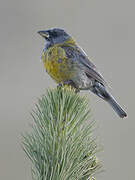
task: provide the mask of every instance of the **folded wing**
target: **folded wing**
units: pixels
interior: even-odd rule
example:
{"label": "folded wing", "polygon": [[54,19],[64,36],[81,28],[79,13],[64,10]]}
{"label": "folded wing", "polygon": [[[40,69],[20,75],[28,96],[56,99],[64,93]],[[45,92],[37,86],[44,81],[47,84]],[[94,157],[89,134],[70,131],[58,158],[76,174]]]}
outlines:
{"label": "folded wing", "polygon": [[80,68],[84,70],[86,74],[89,78],[92,78],[98,82],[99,82],[104,85],[106,84],[106,83],[102,76],[99,72],[94,64],[90,61],[88,57],[82,49],[77,46],[66,46],[68,45],[61,47],[65,50],[67,58],[71,58],[73,62],[76,62],[77,60],[77,64],[81,67]]}

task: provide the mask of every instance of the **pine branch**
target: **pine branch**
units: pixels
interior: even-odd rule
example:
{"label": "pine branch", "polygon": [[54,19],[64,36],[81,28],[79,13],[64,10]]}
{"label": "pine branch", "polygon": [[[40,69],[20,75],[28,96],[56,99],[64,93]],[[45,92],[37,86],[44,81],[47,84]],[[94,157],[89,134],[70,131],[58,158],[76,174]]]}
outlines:
{"label": "pine branch", "polygon": [[48,90],[46,95],[44,95],[39,99],[35,109],[31,114],[34,120],[34,123],[32,127],[33,132],[23,136],[23,148],[25,152],[30,159],[32,163],[32,176],[33,180],[90,180],[93,175],[101,168],[101,163],[96,159],[96,154],[99,149],[95,141],[92,137],[92,130],[95,123],[93,120],[92,122],[86,121],[89,119],[90,111],[86,99],[75,93],[74,90],[68,87],[59,87],[59,88]]}

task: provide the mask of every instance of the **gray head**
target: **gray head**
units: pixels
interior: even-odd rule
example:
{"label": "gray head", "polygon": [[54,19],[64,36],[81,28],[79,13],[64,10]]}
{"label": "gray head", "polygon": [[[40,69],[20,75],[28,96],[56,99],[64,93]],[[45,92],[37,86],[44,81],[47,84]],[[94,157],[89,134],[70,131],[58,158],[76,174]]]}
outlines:
{"label": "gray head", "polygon": [[62,29],[56,28],[52,28],[54,29],[45,30],[37,32],[45,39],[47,45],[50,46],[54,44],[57,44],[62,43],[70,38],[70,36]]}

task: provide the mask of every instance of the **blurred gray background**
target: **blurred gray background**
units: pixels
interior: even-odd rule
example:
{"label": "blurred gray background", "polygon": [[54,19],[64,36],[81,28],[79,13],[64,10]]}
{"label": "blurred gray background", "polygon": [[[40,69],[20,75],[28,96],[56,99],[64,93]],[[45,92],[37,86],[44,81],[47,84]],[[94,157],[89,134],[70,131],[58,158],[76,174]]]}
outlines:
{"label": "blurred gray background", "polygon": [[104,146],[104,152],[99,155],[103,161],[105,172],[97,175],[97,180],[135,180],[135,122],[134,118],[135,106],[135,62],[135,2],[131,0],[53,0],[0,0],[0,180],[31,180],[30,162],[26,157],[20,146],[21,142],[21,133],[27,131],[29,128],[28,124],[32,122],[30,113],[39,96],[44,93],[46,88],[57,86],[54,82],[47,74],[44,69],[40,58],[44,43],[43,39],[36,33],[39,30],[47,29],[51,27],[61,27],[66,29],[77,41],[83,48],[100,70],[106,80],[112,88],[111,91],[118,101],[128,113],[128,118],[124,119],[120,119],[109,106],[109,105],[90,93],[86,92],[91,102],[93,116],[97,121],[99,127],[97,132],[100,137],[101,142]]}

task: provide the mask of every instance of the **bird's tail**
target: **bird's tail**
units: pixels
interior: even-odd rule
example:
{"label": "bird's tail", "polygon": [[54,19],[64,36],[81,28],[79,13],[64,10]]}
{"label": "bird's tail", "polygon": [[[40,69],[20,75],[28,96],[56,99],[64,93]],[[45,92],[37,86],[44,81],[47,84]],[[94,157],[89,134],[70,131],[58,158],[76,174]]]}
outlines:
{"label": "bird's tail", "polygon": [[126,117],[127,115],[125,112],[116,101],[112,96],[109,97],[111,98],[107,100],[107,101],[118,115],[122,118]]}
{"label": "bird's tail", "polygon": [[109,103],[113,109],[119,116],[119,117],[123,118],[127,116],[126,112],[123,110],[117,102],[112,95],[109,94],[103,85],[99,83],[95,83],[95,84],[92,91],[97,95]]}

